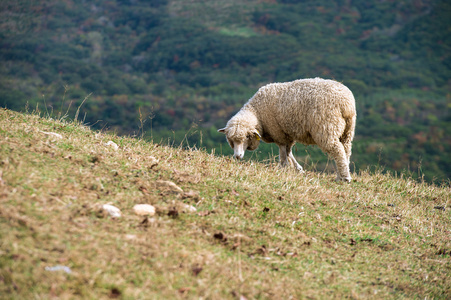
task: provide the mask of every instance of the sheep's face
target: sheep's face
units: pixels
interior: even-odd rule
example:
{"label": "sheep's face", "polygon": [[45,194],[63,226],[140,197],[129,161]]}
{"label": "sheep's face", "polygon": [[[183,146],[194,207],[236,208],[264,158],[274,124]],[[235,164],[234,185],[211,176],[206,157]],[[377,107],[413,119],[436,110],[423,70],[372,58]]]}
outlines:
{"label": "sheep's face", "polygon": [[257,149],[260,143],[260,137],[258,133],[252,133],[248,136],[247,141],[248,143],[246,148],[250,151],[253,151]]}
{"label": "sheep's face", "polygon": [[234,149],[234,156],[237,160],[243,158],[246,149],[247,150],[252,151],[258,148],[260,141],[260,136],[257,130],[253,130],[245,134],[237,135],[235,131],[233,133],[225,128],[218,131],[226,134],[227,141],[232,149]]}

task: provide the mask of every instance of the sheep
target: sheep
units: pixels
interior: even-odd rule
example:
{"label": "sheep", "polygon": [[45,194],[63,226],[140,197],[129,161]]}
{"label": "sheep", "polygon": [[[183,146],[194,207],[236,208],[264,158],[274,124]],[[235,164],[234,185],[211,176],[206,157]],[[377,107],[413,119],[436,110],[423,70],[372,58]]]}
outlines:
{"label": "sheep", "polygon": [[349,166],[352,145],[355,129],[356,117],[355,100],[351,91],[344,85],[336,81],[319,78],[310,78],[281,83],[272,83],[261,87],[251,99],[243,106],[239,112],[228,121],[226,127],[218,130],[218,132],[224,133],[230,146],[234,151],[234,158],[239,159],[243,158],[246,149],[252,151],[258,148],[261,139],[267,143],[276,143],[279,148],[279,163],[281,167],[291,166],[303,173],[302,166],[298,164],[292,153],[292,148],[297,141],[306,145],[316,145],[324,152],[333,158],[337,167],[337,181],[351,182]]}

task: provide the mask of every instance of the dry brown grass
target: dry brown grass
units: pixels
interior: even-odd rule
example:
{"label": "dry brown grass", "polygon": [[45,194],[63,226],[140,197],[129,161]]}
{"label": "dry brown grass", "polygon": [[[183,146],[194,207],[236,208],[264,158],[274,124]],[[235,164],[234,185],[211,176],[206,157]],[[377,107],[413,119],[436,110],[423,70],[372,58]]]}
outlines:
{"label": "dry brown grass", "polygon": [[[94,132],[83,126],[18,113],[2,109],[0,115],[0,296],[5,299],[70,298],[176,299],[181,298],[231,299],[243,297],[248,299],[401,298],[449,298],[451,294],[451,236],[450,189],[416,182],[408,178],[398,178],[378,172],[354,174],[352,184],[336,183],[333,175],[310,172],[304,175],[277,168],[274,163],[265,164],[237,161],[200,151],[166,147],[136,139]],[[134,215],[132,207],[142,202],[156,206],[158,214],[150,218]],[[101,205],[109,203],[121,209],[122,218],[113,219],[101,211]],[[69,267],[71,273],[45,269],[59,265]],[[183,193],[167,187],[162,181],[170,181],[182,188]],[[113,140],[119,147],[118,151],[105,144]],[[198,212],[187,212],[186,204],[196,207]],[[61,134],[60,138],[48,132]]]}

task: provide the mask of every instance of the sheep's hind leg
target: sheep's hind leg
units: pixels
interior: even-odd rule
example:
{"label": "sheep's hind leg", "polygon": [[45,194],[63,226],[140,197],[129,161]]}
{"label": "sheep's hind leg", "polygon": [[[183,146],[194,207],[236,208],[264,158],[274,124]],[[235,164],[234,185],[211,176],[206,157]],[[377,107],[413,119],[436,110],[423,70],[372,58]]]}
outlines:
{"label": "sheep's hind leg", "polygon": [[330,155],[335,161],[337,169],[337,176],[336,180],[340,181],[350,182],[352,179],[350,175],[349,166],[349,162],[343,145],[339,140],[329,142],[327,145],[322,145],[321,148],[324,152]]}

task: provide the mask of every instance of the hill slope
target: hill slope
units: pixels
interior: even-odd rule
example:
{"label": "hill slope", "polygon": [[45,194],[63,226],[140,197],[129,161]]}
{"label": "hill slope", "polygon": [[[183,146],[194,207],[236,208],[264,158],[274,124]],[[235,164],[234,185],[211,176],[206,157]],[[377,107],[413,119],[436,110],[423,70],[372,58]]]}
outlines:
{"label": "hill slope", "polygon": [[[349,184],[335,183],[334,176],[311,172],[302,175],[278,168],[273,164],[238,162],[198,150],[182,150],[130,138],[95,132],[79,125],[1,109],[0,114],[0,291],[2,298],[122,298],[126,299],[147,298],[269,298],[273,299],[343,297],[407,298],[445,298],[451,294],[451,229],[450,188],[418,183],[410,179],[363,172],[354,175],[355,180]],[[132,207],[143,202],[157,207],[157,215],[150,217],[137,216]],[[112,218],[100,208],[108,202],[122,210],[122,217]]]}
{"label": "hill slope", "polygon": [[[223,153],[230,153],[224,137],[216,132],[263,84],[312,77],[333,78],[349,86],[355,95],[358,113],[353,162],[357,171],[378,164],[398,172],[406,172],[433,182],[447,181],[451,176],[451,35],[451,2],[443,0],[367,1],[280,0],[276,1],[246,0],[210,0],[206,2],[180,0],[134,1],[125,0],[59,1],[52,0],[30,1],[0,2],[0,105],[22,112],[26,106],[45,108],[57,112],[76,109],[86,96],[93,93],[82,109],[81,115],[88,111],[86,119],[98,129],[109,128],[123,134],[132,134],[138,126],[139,109],[145,117],[151,116],[154,140],[172,138],[179,144],[194,123],[197,132],[187,137],[190,143]],[[295,154],[301,160],[308,160],[325,170],[328,158],[320,152],[300,146]],[[258,159],[266,159],[275,148],[260,147]]]}

